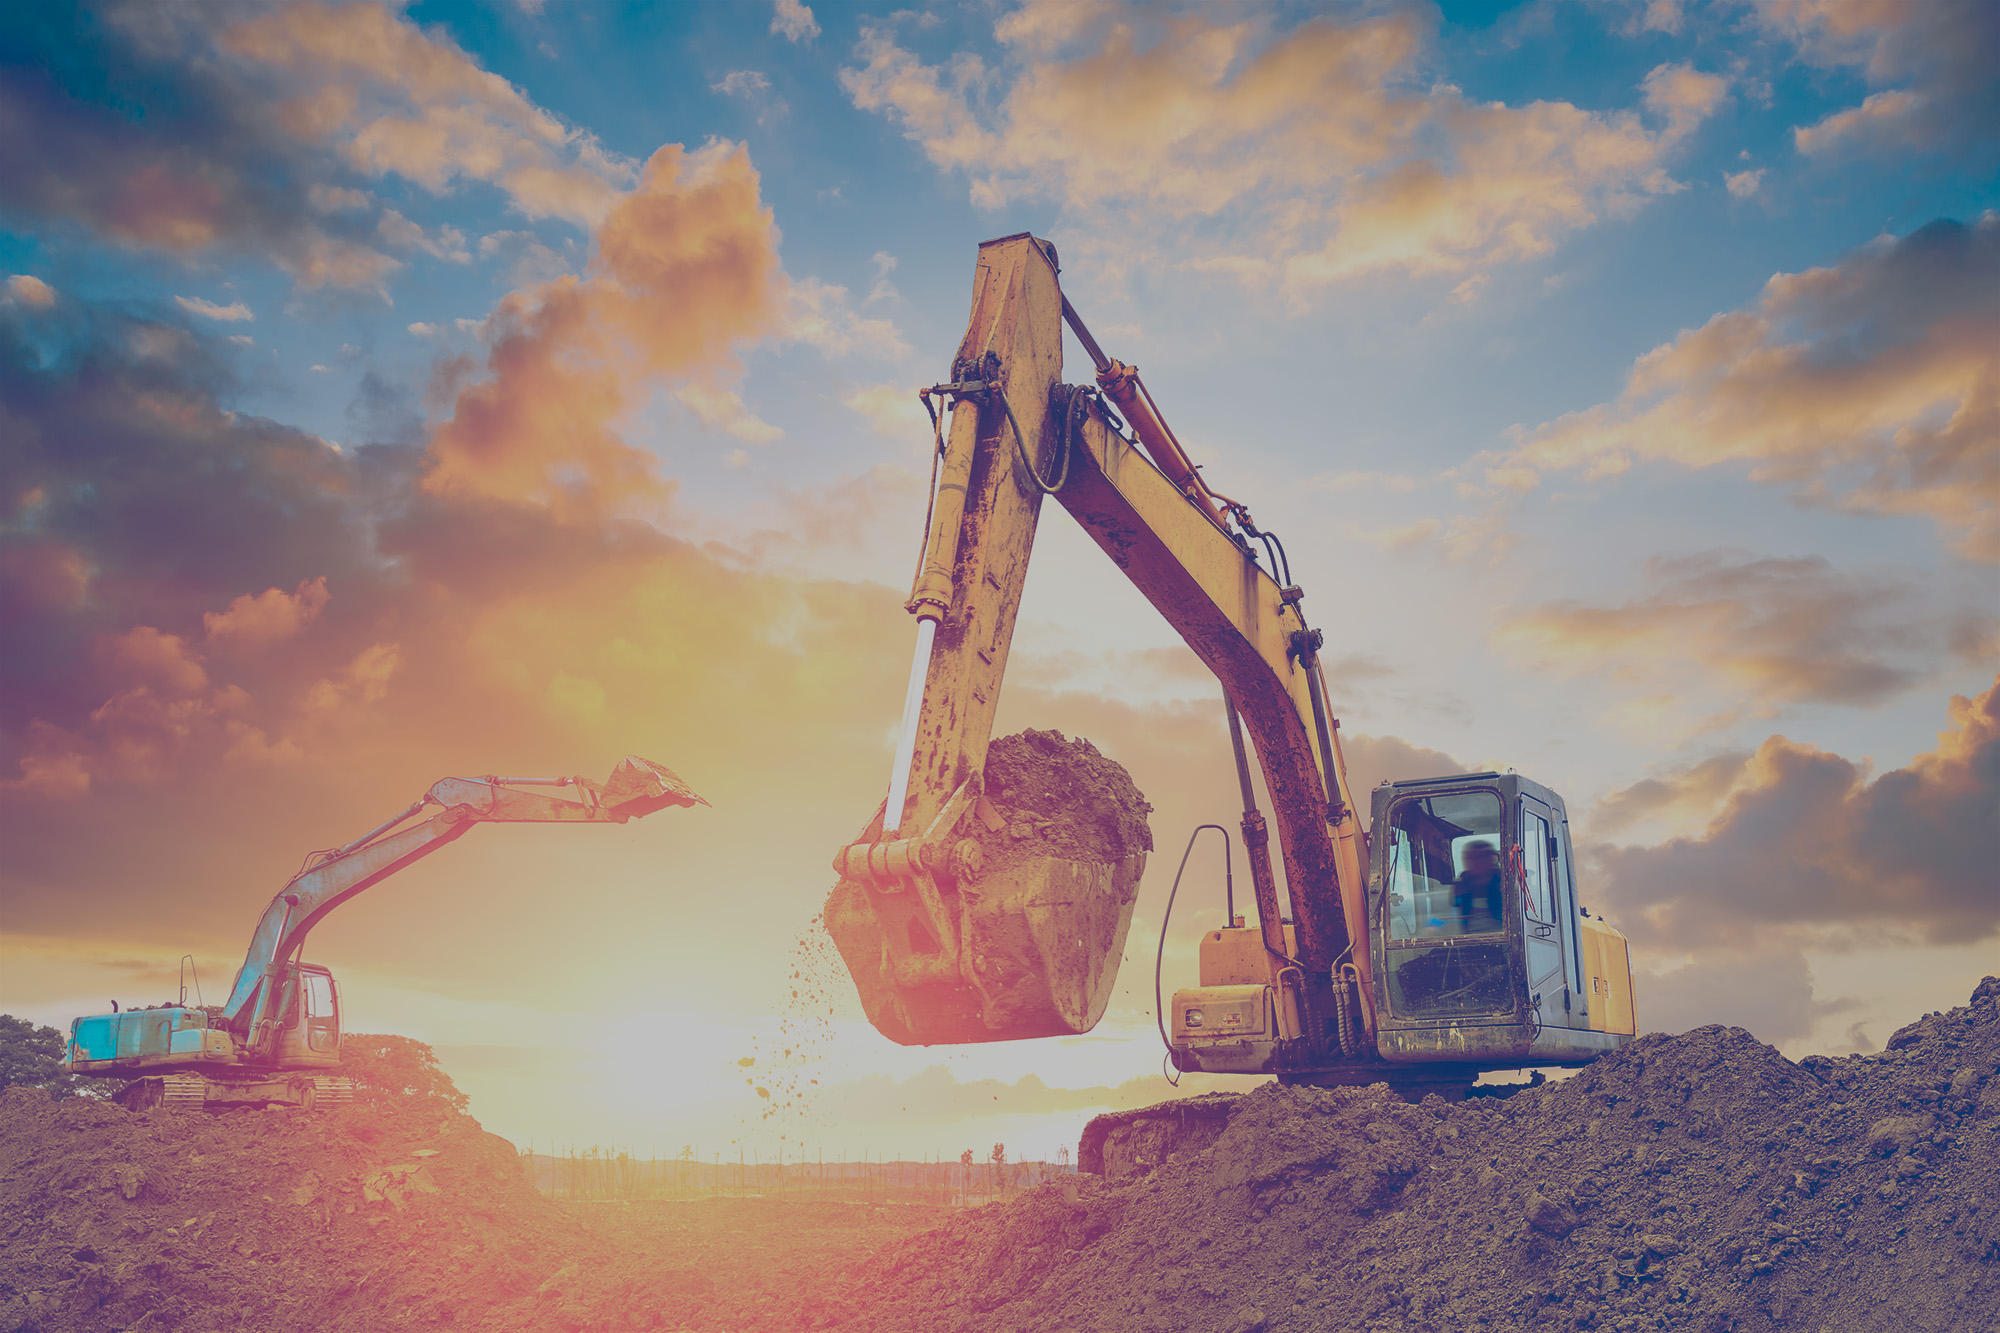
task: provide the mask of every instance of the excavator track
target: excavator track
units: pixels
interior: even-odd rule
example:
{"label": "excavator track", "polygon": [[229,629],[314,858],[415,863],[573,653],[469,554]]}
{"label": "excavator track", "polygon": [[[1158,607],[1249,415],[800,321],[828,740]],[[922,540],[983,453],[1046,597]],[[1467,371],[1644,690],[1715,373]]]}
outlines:
{"label": "excavator track", "polygon": [[347,1077],[290,1075],[250,1081],[225,1081],[188,1073],[144,1078],[130,1082],[113,1097],[118,1104],[136,1112],[157,1109],[221,1112],[277,1106],[319,1112],[350,1104],[355,1098],[355,1081]]}

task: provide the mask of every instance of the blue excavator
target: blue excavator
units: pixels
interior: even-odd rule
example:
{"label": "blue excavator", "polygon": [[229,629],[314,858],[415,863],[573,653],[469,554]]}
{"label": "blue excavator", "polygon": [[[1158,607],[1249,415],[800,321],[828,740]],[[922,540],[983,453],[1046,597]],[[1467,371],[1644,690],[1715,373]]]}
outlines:
{"label": "blue excavator", "polygon": [[258,924],[226,1002],[216,1007],[178,1003],[85,1016],[71,1023],[66,1065],[78,1075],[128,1080],[116,1100],[134,1111],[163,1105],[222,1109],[284,1105],[309,1111],[352,1098],[352,1081],[327,1073],[341,1064],[340,993],[329,969],[300,959],[310,929],[337,906],[485,823],[624,823],[665,808],[708,804],[669,769],[634,755],[621,761],[604,784],[581,778],[445,777],[395,817],[339,848],[312,853],[304,869],[275,895]]}

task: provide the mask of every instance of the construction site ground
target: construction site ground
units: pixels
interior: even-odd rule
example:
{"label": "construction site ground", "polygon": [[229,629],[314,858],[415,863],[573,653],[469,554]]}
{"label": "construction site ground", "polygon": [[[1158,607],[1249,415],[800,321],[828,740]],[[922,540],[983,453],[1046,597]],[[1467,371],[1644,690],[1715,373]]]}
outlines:
{"label": "construction site ground", "polygon": [[0,1096],[0,1333],[135,1330],[679,1329],[739,1333],[803,1329],[1276,1333],[1280,1330],[1642,1330],[1991,1333],[2000,1318],[2000,983],[1989,978],[1964,1007],[1926,1017],[1897,1033],[1882,1052],[1792,1063],[1737,1028],[1648,1036],[1571,1078],[1502,1098],[1406,1105],[1378,1089],[1290,1089],[1268,1084],[1166,1136],[1123,1130],[1105,1141],[1104,1170],[971,1210],[745,1199],[626,1205],[553,1202],[528,1185],[513,1147],[464,1117],[364,1104],[325,1114],[142,1112],[16,1090]]}

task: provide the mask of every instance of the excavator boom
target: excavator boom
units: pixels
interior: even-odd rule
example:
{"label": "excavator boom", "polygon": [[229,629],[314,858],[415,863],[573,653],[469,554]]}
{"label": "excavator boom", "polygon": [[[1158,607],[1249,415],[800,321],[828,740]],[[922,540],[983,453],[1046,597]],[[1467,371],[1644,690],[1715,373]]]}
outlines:
{"label": "excavator boom", "polygon": [[[952,400],[924,557],[909,608],[921,621],[906,724],[884,813],[835,862],[841,876],[826,915],[875,1024],[897,1040],[966,1042],[1086,1030],[1104,1010],[1136,890],[1137,870],[1051,864],[1005,888],[1013,903],[950,864],[959,829],[981,794],[982,769],[1042,499],[1049,494],[1069,512],[1214,671],[1250,733],[1273,801],[1296,927],[1296,956],[1283,938],[1273,876],[1254,875],[1268,950],[1294,964],[1287,975],[1305,1024],[1332,1040],[1336,977],[1357,979],[1355,1021],[1368,1028],[1364,919],[1362,834],[1320,693],[1317,637],[1301,615],[1299,589],[1279,586],[1227,524],[1224,502],[1208,491],[1157,413],[1134,369],[1105,356],[1060,291],[1054,247],[1023,233],[980,246],[971,320],[942,393]],[[968,929],[987,917],[987,936],[1001,936],[1010,913],[1019,933],[1041,924],[1038,964],[1046,975],[1085,980],[1066,1014],[1029,1014],[994,1004],[978,973],[982,951]],[[1098,365],[1098,382],[1141,435],[1128,441],[1092,391],[1061,385],[1062,326],[1067,318]],[[1065,930],[1059,908],[1095,895],[1101,904],[1118,899],[1115,925]]]}
{"label": "excavator boom", "polygon": [[[139,1104],[188,1099],[199,1104],[310,1100],[314,1080],[284,1073],[335,1066],[339,1057],[338,1000],[330,972],[297,960],[309,931],[335,907],[485,823],[624,823],[668,807],[708,804],[664,766],[633,756],[622,760],[603,784],[579,777],[525,778],[443,778],[398,815],[342,847],[313,853],[304,869],[273,897],[256,928],[230,993],[218,1013],[181,1004],[80,1018],[72,1022],[67,1062],[74,1072],[98,1077],[145,1078],[153,1086]],[[432,806],[439,812],[418,820]]]}

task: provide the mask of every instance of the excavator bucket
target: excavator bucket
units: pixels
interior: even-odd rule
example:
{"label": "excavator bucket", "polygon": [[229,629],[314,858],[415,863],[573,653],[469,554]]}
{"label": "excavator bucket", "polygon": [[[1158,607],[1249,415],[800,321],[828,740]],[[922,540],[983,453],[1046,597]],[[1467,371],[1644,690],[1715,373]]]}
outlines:
{"label": "excavator bucket", "polygon": [[1150,808],[1123,769],[1085,741],[1034,731],[993,742],[981,781],[968,784],[926,837],[902,843],[879,842],[879,823],[835,861],[843,876],[830,895],[823,916],[872,1023],[889,1038],[905,1045],[970,1043],[1083,1033],[1095,1026],[1109,1003],[1151,840],[1145,817]]}
{"label": "excavator bucket", "polygon": [[[961,924],[958,968],[942,967],[944,953],[924,922],[881,901],[891,897],[858,880],[842,879],[826,906],[825,922],[849,970],[871,1023],[892,1040],[905,1045],[958,1044],[1087,1033],[1102,1016],[1110,1000],[1145,860],[1142,851],[1110,865],[1051,856],[1023,856],[1001,871],[939,893],[957,900]],[[891,931],[899,932],[898,948],[889,948]]]}
{"label": "excavator bucket", "polygon": [[637,756],[628,756],[620,761],[598,793],[600,805],[622,820],[643,817],[664,808],[708,805],[706,801],[686,786],[672,771],[661,765]]}

